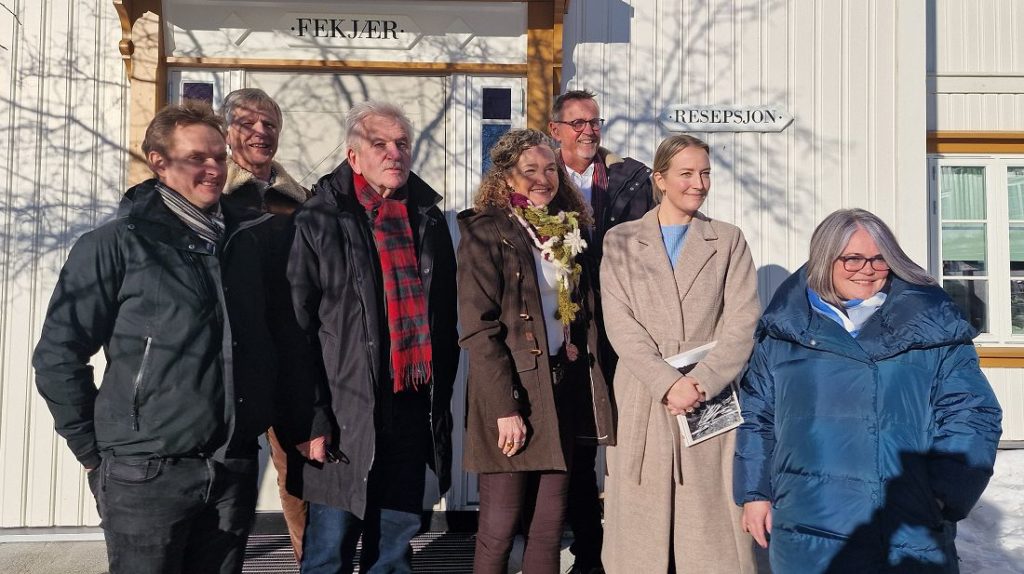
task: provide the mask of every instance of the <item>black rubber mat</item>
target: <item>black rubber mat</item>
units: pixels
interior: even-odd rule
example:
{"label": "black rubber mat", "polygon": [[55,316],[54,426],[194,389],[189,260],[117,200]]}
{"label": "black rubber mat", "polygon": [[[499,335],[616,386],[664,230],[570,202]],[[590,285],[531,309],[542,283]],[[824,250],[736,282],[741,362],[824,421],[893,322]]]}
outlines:
{"label": "black rubber mat", "polygon": [[[412,542],[413,552],[413,571],[419,573],[458,574],[471,574],[475,539],[474,535],[469,533],[426,532],[414,538]],[[243,573],[252,574],[290,574],[300,572],[294,560],[288,535],[256,534],[249,537]]]}

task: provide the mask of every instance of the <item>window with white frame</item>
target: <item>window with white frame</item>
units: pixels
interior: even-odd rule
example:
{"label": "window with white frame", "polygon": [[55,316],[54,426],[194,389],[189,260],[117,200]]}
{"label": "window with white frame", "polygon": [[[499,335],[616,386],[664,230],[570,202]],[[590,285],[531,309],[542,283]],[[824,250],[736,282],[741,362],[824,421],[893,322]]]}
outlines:
{"label": "window with white frame", "polygon": [[1024,343],[1024,156],[934,156],[930,162],[935,238],[933,245],[932,269],[945,289],[957,303],[980,333],[977,341],[981,343]]}

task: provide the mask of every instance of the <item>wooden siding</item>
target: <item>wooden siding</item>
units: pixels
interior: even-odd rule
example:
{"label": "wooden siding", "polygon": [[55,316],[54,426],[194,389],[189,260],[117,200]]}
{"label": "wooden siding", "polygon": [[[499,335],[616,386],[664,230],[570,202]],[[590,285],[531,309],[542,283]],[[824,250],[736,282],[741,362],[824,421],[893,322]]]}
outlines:
{"label": "wooden siding", "polygon": [[123,188],[126,161],[126,76],[117,48],[121,33],[116,12],[108,0],[51,0],[37,2],[23,1],[7,2],[0,14],[0,159],[0,373],[0,527],[98,524],[95,507],[80,465],[53,430],[53,420],[36,391],[30,359],[45,309],[59,270],[73,241],[82,233],[111,217]]}
{"label": "wooden siding", "polygon": [[668,133],[654,119],[659,112],[672,104],[771,105],[783,108],[796,118],[783,133],[699,134],[712,146],[713,186],[705,208],[709,215],[740,225],[752,247],[764,302],[780,282],[806,260],[809,238],[816,224],[833,210],[849,206],[870,209],[891,224],[909,255],[926,266],[928,249],[925,152],[926,127],[923,103],[925,95],[925,0],[826,1],[822,0],[711,0],[707,2],[592,0],[572,3],[565,18],[563,76],[565,87],[595,90],[606,121],[604,144],[614,151],[651,163],[657,145]]}

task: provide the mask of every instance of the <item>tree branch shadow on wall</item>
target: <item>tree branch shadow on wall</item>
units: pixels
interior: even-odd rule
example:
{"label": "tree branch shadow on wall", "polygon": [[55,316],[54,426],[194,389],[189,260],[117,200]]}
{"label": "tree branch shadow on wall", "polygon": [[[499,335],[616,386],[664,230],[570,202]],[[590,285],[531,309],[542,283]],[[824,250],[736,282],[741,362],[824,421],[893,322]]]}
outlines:
{"label": "tree branch shadow on wall", "polygon": [[[782,133],[692,133],[711,143],[715,185],[704,208],[712,215],[734,223],[737,217],[761,220],[761,237],[795,231],[800,238],[790,259],[802,260],[814,225],[805,223],[815,213],[816,181],[788,177],[786,169],[814,155],[822,165],[837,165],[842,154],[841,140],[817,134],[813,125],[793,112],[794,95],[770,81],[767,71],[761,74],[762,81],[739,78],[736,58],[745,42],[761,42],[761,36],[741,37],[734,43],[714,40],[714,34],[730,37],[724,26],[739,31],[743,25],[755,26],[775,10],[784,10],[788,4],[783,0],[765,0],[758,2],[688,2],[680,17],[669,24],[677,33],[648,58],[629,54],[631,39],[633,51],[643,45],[629,36],[636,9],[624,0],[590,0],[586,3],[573,4],[570,11],[584,21],[605,19],[609,24],[600,30],[584,29],[578,38],[570,38],[568,16],[563,81],[567,87],[596,90],[606,118],[603,144],[614,150],[637,149],[637,159],[649,164],[659,141],[672,134],[661,126],[656,116],[671,104],[773,105],[783,107],[798,117]],[[615,42],[603,48],[607,52],[623,48],[613,64],[576,62],[577,58],[595,58],[582,52],[590,49],[586,42]],[[635,88],[629,58],[650,64],[650,73],[640,88]],[[766,301],[785,277],[773,271],[760,284],[762,299]],[[736,190],[731,211],[723,212],[719,207],[729,185]],[[596,65],[601,77],[588,74]],[[624,113],[608,113],[620,109],[629,109]],[[596,86],[610,86],[603,93]],[[602,100],[610,100],[619,105],[608,105]]]}

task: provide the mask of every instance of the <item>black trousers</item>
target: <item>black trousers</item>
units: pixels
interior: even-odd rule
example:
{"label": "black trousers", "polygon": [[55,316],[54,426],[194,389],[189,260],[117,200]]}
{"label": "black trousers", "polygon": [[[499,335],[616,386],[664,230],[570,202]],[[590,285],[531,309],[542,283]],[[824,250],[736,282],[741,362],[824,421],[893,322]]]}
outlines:
{"label": "black trousers", "polygon": [[101,465],[90,473],[89,482],[95,496],[106,541],[110,573],[155,574],[229,574],[242,572],[246,542],[254,519],[257,494],[258,461],[255,457],[230,459],[220,462],[205,458],[129,459],[105,456]]}
{"label": "black trousers", "polygon": [[576,444],[573,450],[573,461],[570,474],[568,498],[567,521],[574,534],[574,540],[570,549],[575,558],[575,563],[587,570],[600,566],[603,536],[602,515],[595,468],[598,445]]}

